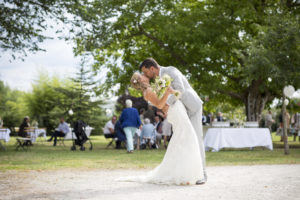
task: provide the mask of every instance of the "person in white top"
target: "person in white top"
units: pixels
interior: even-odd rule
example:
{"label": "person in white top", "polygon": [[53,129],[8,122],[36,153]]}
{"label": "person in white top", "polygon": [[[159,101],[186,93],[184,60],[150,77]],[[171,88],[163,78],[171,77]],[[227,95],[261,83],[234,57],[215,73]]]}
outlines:
{"label": "person in white top", "polygon": [[104,129],[104,134],[105,138],[114,138],[115,136],[114,132],[115,126],[117,119],[116,115],[115,117],[114,115],[111,120],[106,123]]}
{"label": "person in white top", "polygon": [[70,130],[68,124],[65,122],[64,117],[61,117],[60,119],[60,123],[58,127],[58,128],[55,129],[55,131],[52,136],[48,141],[50,142],[54,137],[54,142],[53,146],[56,146],[57,138],[58,137],[65,137],[65,136],[69,131]]}

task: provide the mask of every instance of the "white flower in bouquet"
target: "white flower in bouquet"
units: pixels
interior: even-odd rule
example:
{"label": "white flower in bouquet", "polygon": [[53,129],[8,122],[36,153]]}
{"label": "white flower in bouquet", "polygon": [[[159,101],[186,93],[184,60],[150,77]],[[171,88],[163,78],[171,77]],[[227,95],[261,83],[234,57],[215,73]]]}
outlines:
{"label": "white flower in bouquet", "polygon": [[165,80],[161,80],[160,85],[162,88],[166,87],[166,81]]}
{"label": "white flower in bouquet", "polygon": [[[165,92],[167,88],[171,85],[172,79],[169,75],[164,75],[161,77],[157,76],[154,81],[151,85],[152,90],[156,93],[159,98],[161,98]],[[175,90],[175,94],[174,94],[178,100],[181,97],[181,93],[179,91]]]}

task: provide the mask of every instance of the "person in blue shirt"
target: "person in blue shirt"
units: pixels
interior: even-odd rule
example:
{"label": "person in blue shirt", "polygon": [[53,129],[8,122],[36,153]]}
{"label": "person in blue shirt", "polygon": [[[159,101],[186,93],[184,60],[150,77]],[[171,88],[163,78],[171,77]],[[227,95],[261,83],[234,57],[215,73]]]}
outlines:
{"label": "person in blue shirt", "polygon": [[135,134],[137,130],[141,125],[142,124],[140,118],[139,114],[136,108],[132,108],[132,101],[129,99],[127,99],[125,103],[126,103],[126,108],[123,110],[119,120],[125,133],[127,141],[127,151],[130,153],[134,152],[133,151],[133,137]]}
{"label": "person in blue shirt", "polygon": [[154,125],[149,122],[151,122],[149,118],[145,118],[145,123],[142,128],[141,134],[140,138],[141,136],[141,145],[147,145],[148,143],[149,147],[151,147],[155,144],[155,137],[156,137],[155,133],[155,129]]}

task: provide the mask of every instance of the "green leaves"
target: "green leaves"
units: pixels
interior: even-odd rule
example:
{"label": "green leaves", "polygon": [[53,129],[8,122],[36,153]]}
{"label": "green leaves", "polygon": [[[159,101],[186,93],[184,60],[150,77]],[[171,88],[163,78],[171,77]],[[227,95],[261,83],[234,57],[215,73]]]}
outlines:
{"label": "green leaves", "polygon": [[143,93],[141,91],[134,89],[136,88],[129,87],[128,90],[129,94],[134,97],[138,98],[143,96]]}

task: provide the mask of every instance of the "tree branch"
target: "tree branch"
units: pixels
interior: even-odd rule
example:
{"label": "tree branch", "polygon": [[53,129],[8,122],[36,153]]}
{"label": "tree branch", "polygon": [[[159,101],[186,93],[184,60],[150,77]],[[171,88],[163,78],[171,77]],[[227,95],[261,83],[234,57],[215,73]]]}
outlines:
{"label": "tree branch", "polygon": [[146,32],[143,27],[139,24],[138,23],[138,27],[142,34],[144,35],[153,41],[157,43],[160,47],[165,49],[170,53],[173,58],[177,60],[180,64],[185,65],[183,66],[187,65],[187,62],[184,60],[176,53],[169,47],[165,45],[162,41],[149,33]]}
{"label": "tree branch", "polygon": [[222,89],[220,89],[215,90],[219,93],[223,94],[228,95],[236,99],[244,101],[242,100],[245,100],[242,98],[244,97],[239,94],[231,91],[220,90]]}
{"label": "tree branch", "polygon": [[229,75],[225,72],[223,71],[219,71],[219,73],[223,75],[224,76],[225,76],[234,81],[238,83],[243,77],[236,77]]}

